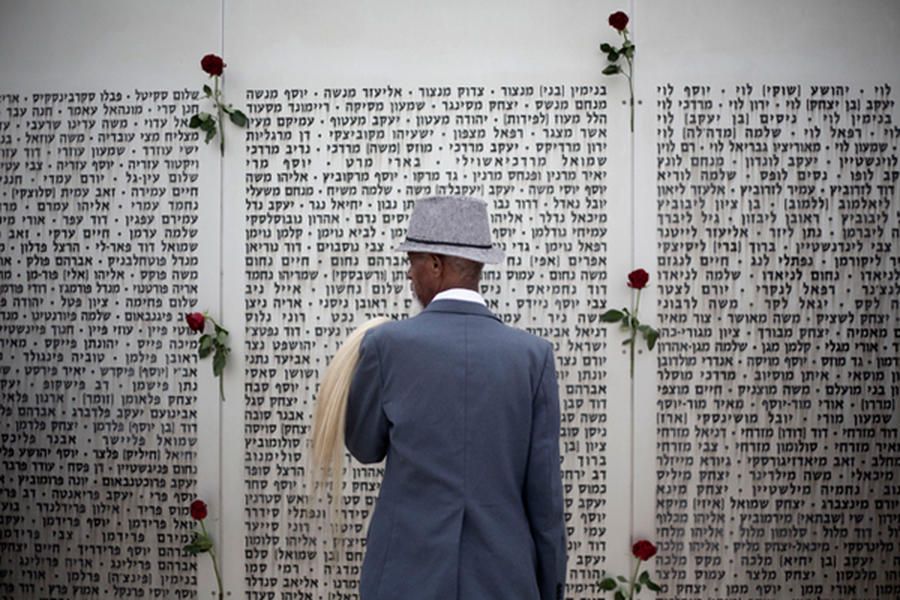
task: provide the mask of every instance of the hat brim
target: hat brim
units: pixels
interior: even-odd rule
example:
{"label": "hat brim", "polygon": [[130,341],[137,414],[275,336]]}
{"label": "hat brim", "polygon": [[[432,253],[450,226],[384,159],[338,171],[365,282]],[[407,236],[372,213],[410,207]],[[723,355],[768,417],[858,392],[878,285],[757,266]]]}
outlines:
{"label": "hat brim", "polygon": [[505,253],[502,249],[495,247],[488,249],[465,247],[466,246],[447,245],[405,241],[396,247],[393,251],[402,252],[423,252],[458,257],[481,263],[490,264],[496,264],[504,262],[505,258]]}

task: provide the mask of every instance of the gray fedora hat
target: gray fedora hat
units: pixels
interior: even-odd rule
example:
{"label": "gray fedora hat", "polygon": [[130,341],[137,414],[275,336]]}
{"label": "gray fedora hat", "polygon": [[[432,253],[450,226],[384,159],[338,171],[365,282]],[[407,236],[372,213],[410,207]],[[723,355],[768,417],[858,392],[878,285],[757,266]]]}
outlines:
{"label": "gray fedora hat", "polygon": [[485,201],[477,198],[458,196],[435,196],[421,199],[417,201],[410,218],[406,241],[395,248],[396,251],[413,252],[422,252],[459,257],[482,263],[502,263],[506,257],[504,251],[492,244],[490,225]]}

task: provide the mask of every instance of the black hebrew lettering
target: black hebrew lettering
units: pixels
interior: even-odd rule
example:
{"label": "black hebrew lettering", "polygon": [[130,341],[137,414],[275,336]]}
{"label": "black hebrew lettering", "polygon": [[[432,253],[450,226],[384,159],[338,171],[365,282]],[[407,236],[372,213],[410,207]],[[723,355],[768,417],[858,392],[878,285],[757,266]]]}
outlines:
{"label": "black hebrew lettering", "polygon": [[898,593],[900,532],[898,399],[900,395],[900,223],[897,110],[890,86],[744,84],[724,89],[707,85],[660,85],[657,98],[657,177],[660,333],[657,438],[657,522],[660,551],[656,568],[667,589],[659,598],[888,597]]}
{"label": "black hebrew lettering", "polygon": [[183,598],[196,595],[196,562],[184,557],[181,547],[189,540],[191,525],[186,510],[196,493],[197,368],[192,335],[183,325],[182,315],[196,306],[198,265],[198,134],[185,128],[184,117],[197,107],[195,93],[165,90],[91,91],[0,95],[0,289],[0,396],[0,456],[4,466],[0,492],[0,554],[3,558],[0,594],[4,597],[138,597]]}
{"label": "black hebrew lettering", "polygon": [[606,555],[606,328],[597,319],[606,303],[606,89],[595,85],[513,85],[397,88],[253,89],[247,91],[246,243],[245,496],[246,588],[250,594],[274,592],[284,597],[355,598],[368,518],[378,491],[381,468],[351,464],[340,514],[341,530],[328,535],[324,509],[311,501],[308,444],[316,384],[329,358],[348,333],[370,316],[406,317],[411,309],[404,255],[392,252],[403,236],[414,200],[430,194],[477,195],[489,200],[494,240],[507,250],[507,264],[486,271],[482,291],[494,311],[507,323],[530,330],[555,341],[563,408],[564,479],[571,555],[569,581],[574,598],[594,593]]}

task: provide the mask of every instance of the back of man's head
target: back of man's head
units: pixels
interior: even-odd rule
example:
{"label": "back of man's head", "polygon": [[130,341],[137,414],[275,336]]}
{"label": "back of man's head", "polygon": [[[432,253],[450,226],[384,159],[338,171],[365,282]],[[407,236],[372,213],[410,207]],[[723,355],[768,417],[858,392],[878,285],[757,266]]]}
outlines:
{"label": "back of man's head", "polygon": [[460,257],[443,255],[442,257],[446,267],[455,273],[459,281],[464,282],[473,286],[477,289],[477,285],[480,279],[484,264],[479,262]]}

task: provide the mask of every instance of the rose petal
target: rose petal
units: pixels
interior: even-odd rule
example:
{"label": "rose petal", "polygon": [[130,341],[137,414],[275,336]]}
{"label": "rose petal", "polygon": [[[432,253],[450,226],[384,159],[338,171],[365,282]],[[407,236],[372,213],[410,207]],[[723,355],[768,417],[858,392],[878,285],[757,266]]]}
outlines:
{"label": "rose petal", "polygon": [[190,505],[190,509],[191,517],[195,520],[202,520],[206,518],[208,513],[207,507],[206,503],[199,499],[197,499]]}

